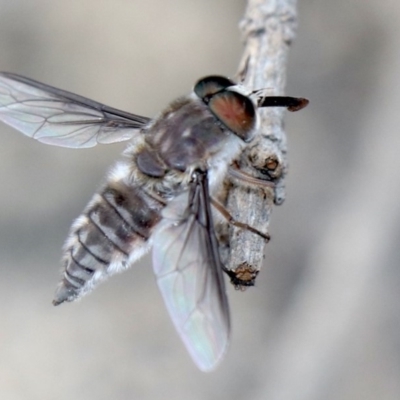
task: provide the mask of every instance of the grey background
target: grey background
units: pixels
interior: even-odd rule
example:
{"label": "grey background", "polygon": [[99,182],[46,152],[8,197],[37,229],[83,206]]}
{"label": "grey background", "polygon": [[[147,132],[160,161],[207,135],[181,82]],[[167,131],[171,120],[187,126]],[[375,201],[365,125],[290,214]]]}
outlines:
{"label": "grey background", "polygon": [[[270,229],[273,239],[266,250],[266,263],[255,288],[242,293],[229,289],[233,320],[233,336],[229,353],[216,371],[208,375],[197,371],[170,323],[155,284],[148,258],[122,275],[116,276],[80,302],[53,308],[50,301],[59,276],[61,248],[73,218],[77,217],[124,146],[117,145],[77,151],[46,146],[28,139],[1,124],[0,130],[0,398],[8,400],[33,399],[250,399],[309,400],[400,399],[400,326],[399,303],[400,175],[400,114],[398,110],[400,87],[400,3],[387,0],[316,1],[306,0],[299,3],[300,21],[298,36],[290,55],[287,94],[309,97],[311,105],[301,113],[287,115],[290,171],[287,181],[287,199],[283,206],[275,208]],[[210,73],[233,75],[242,50],[237,26],[246,1],[113,1],[71,0],[67,2],[0,0],[0,70],[17,72],[128,111],[153,116],[172,99],[189,91],[195,79]]]}

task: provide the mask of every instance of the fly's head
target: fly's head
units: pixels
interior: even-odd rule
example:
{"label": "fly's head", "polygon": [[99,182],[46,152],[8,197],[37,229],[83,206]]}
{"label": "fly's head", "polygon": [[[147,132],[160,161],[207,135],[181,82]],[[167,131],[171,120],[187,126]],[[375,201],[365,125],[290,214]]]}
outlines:
{"label": "fly's head", "polygon": [[241,93],[238,89],[238,85],[229,79],[221,76],[209,76],[199,80],[194,87],[194,92],[208,107],[211,112],[223,126],[233,133],[245,142],[249,142],[254,138],[257,122],[256,106],[251,98]]}

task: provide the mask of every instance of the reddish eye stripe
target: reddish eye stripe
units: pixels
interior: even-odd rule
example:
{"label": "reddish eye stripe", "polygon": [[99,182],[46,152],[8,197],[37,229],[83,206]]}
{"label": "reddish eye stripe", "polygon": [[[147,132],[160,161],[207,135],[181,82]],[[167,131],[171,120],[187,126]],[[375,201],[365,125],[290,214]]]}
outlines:
{"label": "reddish eye stripe", "polygon": [[213,114],[230,130],[239,136],[242,140],[247,141],[251,140],[252,136],[252,131],[254,127],[256,118],[254,106],[250,99],[234,91],[223,91],[216,94],[209,101],[208,105]]}

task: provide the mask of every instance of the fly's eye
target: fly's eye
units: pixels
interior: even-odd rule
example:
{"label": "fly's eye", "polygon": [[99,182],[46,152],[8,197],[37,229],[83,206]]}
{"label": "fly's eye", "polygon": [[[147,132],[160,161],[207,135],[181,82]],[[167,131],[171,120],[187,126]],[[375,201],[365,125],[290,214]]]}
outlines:
{"label": "fly's eye", "polygon": [[227,88],[228,87],[236,85],[235,83],[227,78],[220,76],[209,76],[199,80],[194,87],[194,91],[198,97],[202,99],[204,102],[208,103],[210,97],[219,92]]}
{"label": "fly's eye", "polygon": [[223,91],[212,96],[208,104],[211,111],[227,128],[246,142],[250,141],[253,137],[253,129],[255,126],[256,118],[256,114],[254,106],[252,102],[248,97],[233,91]]}

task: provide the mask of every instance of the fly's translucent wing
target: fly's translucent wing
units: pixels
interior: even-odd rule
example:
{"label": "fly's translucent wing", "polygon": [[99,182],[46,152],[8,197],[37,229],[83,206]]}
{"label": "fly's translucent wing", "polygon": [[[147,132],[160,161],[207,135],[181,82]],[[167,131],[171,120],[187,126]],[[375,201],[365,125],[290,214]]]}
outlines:
{"label": "fly's translucent wing", "polygon": [[214,368],[224,355],[229,341],[230,322],[229,311],[218,248],[213,226],[209,200],[207,174],[199,172],[194,174],[194,181],[188,193],[183,193],[168,204],[163,215],[164,219],[160,229],[156,232],[153,243],[153,266],[164,301],[176,328],[193,359],[201,370],[208,371]]}
{"label": "fly's translucent wing", "polygon": [[46,144],[76,148],[85,148],[92,147],[98,144],[107,144],[131,139],[150,119],[115,109],[75,94],[11,73],[0,73],[0,120],[20,131],[24,134]]}

